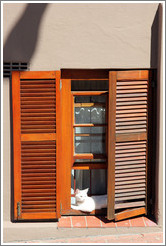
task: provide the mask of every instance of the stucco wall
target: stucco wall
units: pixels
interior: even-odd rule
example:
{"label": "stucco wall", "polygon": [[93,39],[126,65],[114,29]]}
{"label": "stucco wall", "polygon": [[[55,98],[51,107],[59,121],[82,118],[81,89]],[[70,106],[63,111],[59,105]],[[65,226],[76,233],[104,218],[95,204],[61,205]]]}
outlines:
{"label": "stucco wall", "polygon": [[63,68],[147,68],[151,66],[151,29],[157,8],[159,4],[115,4],[111,3],[105,4],[98,3],[90,4],[74,3],[54,4],[18,4],[4,4],[4,42],[5,46],[4,53],[4,59],[7,61],[30,61],[30,66],[31,70],[53,70]]}
{"label": "stucco wall", "polygon": [[[58,70],[62,68],[140,68],[163,67],[157,58],[158,48],[158,36],[156,14],[158,3],[152,4],[115,4],[111,3],[105,4],[85,4],[79,3],[67,4],[46,4],[5,3],[3,15],[4,47],[4,61],[8,62],[13,61],[17,61],[30,62],[30,70]],[[50,237],[54,234],[55,225],[49,225],[50,230],[46,230],[48,224],[29,227],[19,225],[15,226],[10,222],[10,189],[10,176],[11,172],[10,163],[10,97],[9,80],[4,78],[4,88],[3,92],[4,100],[4,154],[4,192],[3,196],[4,216],[4,240],[8,241],[13,240],[19,237],[18,230],[22,230],[20,237],[28,239],[35,238],[35,234],[32,233],[36,227],[36,234],[40,239],[40,231],[45,231],[45,237]],[[160,121],[158,127],[160,130],[158,133],[160,146],[158,150],[159,161],[158,162],[159,169],[158,176],[159,184],[156,190],[158,202],[157,213],[159,214],[158,221],[162,225],[162,149],[161,141],[162,137],[162,121]],[[161,75],[158,80],[162,90],[162,79]],[[162,119],[162,108],[160,107],[160,118]],[[163,102],[163,98],[160,96],[160,106]]]}

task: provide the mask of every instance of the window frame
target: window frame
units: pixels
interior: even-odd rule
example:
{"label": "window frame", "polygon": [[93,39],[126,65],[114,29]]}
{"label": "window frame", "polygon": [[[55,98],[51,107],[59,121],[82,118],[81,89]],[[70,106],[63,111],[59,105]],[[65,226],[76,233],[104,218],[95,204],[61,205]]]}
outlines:
{"label": "window frame", "polygon": [[[107,133],[108,124],[107,122],[108,118],[107,113],[108,115],[108,107],[107,109],[108,102],[107,104],[108,98],[108,91],[71,91],[72,97],[72,116],[73,114],[72,121],[72,146],[73,150],[72,159],[72,169],[87,169],[85,170],[92,169],[107,169],[108,160],[107,157],[107,148],[108,144]],[[94,127],[97,126],[105,126],[106,131],[105,135],[106,139],[105,138],[106,148],[106,154],[95,154],[98,156],[102,158],[105,157],[106,159],[106,163],[100,162],[102,163],[96,163],[78,164],[74,164],[75,159],[94,159],[94,155],[91,153],[82,153],[78,154],[74,153],[74,131],[75,127]],[[75,124],[74,117],[74,96],[95,96],[93,95],[97,96],[106,95],[106,101],[105,105],[106,111],[105,116],[106,114],[106,120],[105,118],[106,123],[104,124],[92,124],[94,123]]]}

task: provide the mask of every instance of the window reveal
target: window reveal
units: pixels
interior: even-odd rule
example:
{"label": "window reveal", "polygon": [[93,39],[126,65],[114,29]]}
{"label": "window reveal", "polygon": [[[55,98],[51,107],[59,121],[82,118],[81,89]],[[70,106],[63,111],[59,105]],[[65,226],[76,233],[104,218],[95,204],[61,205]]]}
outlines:
{"label": "window reveal", "polygon": [[[73,158],[73,165],[71,173],[71,203],[75,202],[74,196],[74,192],[77,188],[82,189],[89,188],[89,195],[98,195],[107,193],[107,152],[106,148],[107,144],[107,98],[108,96],[106,91],[99,91],[99,88],[106,89],[106,81],[101,87],[102,81],[88,81],[87,87],[95,90],[95,85],[99,92],[79,92],[77,96],[77,92],[73,92]],[[86,84],[85,81],[80,81],[83,82],[75,85],[77,89],[83,89],[83,83],[86,88]],[[92,82],[92,85],[89,84]],[[86,168],[87,170],[83,170]]]}

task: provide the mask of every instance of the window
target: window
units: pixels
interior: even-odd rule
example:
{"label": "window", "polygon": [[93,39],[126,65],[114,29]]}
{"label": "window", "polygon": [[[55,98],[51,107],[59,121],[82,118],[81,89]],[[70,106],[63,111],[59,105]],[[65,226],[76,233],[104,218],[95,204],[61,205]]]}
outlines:
{"label": "window", "polygon": [[108,194],[107,218],[119,220],[141,214],[147,213],[149,196],[148,191],[148,180],[150,176],[147,171],[147,165],[150,165],[150,157],[148,153],[150,146],[149,141],[153,127],[149,127],[152,122],[151,114],[152,93],[150,84],[151,78],[151,72],[147,70],[131,70],[125,71],[94,70],[90,71],[70,73],[65,71],[61,76],[59,71],[43,72],[13,72],[12,81],[13,121],[13,151],[14,187],[14,220],[54,219],[66,214],[72,214],[71,203],[74,199],[73,194],[76,188],[84,189],[90,187],[90,195]]}

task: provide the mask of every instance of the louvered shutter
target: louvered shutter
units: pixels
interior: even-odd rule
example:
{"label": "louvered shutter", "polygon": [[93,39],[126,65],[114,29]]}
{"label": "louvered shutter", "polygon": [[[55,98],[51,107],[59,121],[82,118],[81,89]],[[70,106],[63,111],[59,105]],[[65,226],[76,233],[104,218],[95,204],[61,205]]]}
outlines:
{"label": "louvered shutter", "polygon": [[112,219],[119,220],[146,213],[147,183],[147,161],[148,139],[147,135],[148,129],[148,109],[149,101],[148,103],[149,87],[149,71],[145,70],[135,70],[131,71],[111,71],[109,74],[109,105],[108,138],[108,209],[107,215],[108,219]]}
{"label": "louvered shutter", "polygon": [[59,187],[58,174],[58,166],[60,155],[60,93],[59,88],[60,76],[60,72],[18,72],[16,71],[12,73],[12,98],[13,120],[13,158],[14,180],[14,219],[16,220],[51,219],[60,218],[59,209],[59,196],[58,191]]}

